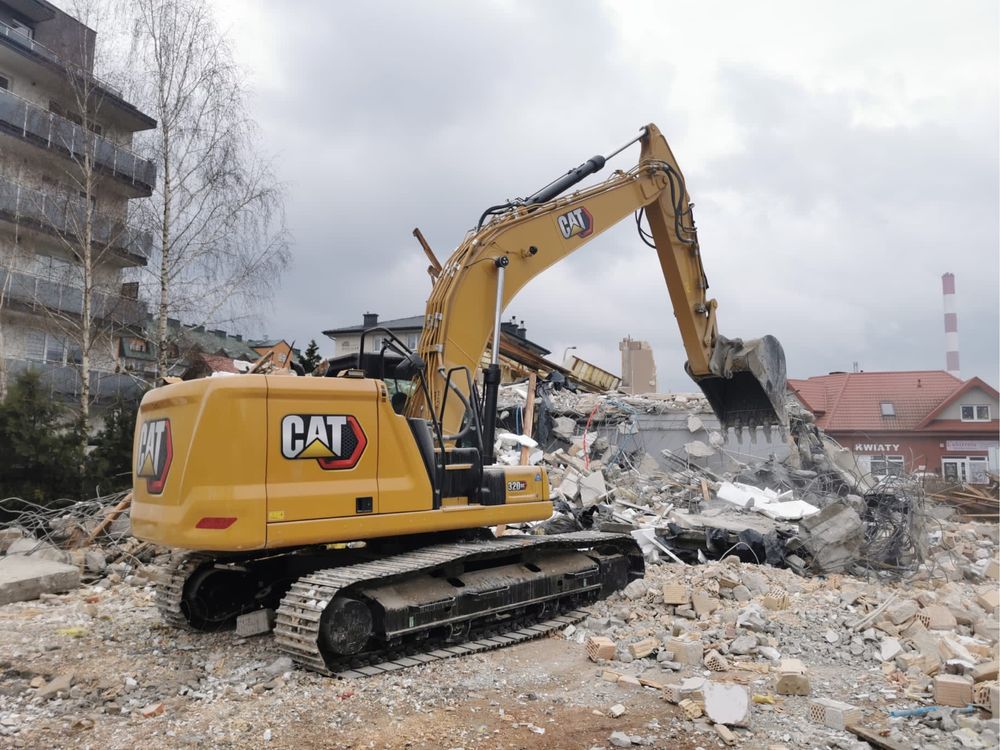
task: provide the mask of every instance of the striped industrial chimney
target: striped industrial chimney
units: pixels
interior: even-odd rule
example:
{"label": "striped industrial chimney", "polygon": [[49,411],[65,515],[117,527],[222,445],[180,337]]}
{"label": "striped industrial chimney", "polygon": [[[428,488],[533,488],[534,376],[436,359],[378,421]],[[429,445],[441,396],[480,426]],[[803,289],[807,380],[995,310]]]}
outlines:
{"label": "striped industrial chimney", "polygon": [[960,378],[960,369],[957,314],[955,296],[955,275],[949,272],[942,275],[942,281],[946,354],[946,370],[955,377]]}

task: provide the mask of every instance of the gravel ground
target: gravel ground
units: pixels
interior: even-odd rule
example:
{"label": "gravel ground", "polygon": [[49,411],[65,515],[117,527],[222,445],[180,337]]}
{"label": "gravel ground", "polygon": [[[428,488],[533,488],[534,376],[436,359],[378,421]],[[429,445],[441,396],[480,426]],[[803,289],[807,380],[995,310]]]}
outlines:
{"label": "gravel ground", "polygon": [[[692,675],[739,684],[775,703],[754,705],[749,728],[733,728],[740,747],[867,748],[850,734],[809,722],[806,711],[812,697],[830,697],[862,707],[866,724],[904,746],[927,748],[997,746],[997,720],[946,712],[929,720],[888,718],[887,710],[929,703],[928,678],[917,670],[904,672],[881,660],[880,650],[888,635],[879,629],[852,630],[848,625],[892,592],[917,599],[967,604],[977,590],[972,584],[925,581],[899,586],[844,577],[802,579],[787,571],[729,561],[700,566],[651,565],[645,582],[592,607],[593,617],[557,636],[487,653],[360,680],[335,680],[291,668],[267,636],[241,640],[232,633],[205,634],[177,631],[161,624],[153,604],[152,571],[144,568],[123,578],[117,574],[67,594],[0,607],[0,747],[37,748],[426,748],[606,748],[625,742],[653,748],[713,748],[725,746],[708,719],[689,720],[656,689],[625,686],[601,679],[605,668],[672,684]],[[673,634],[694,632],[729,658],[730,670],[712,674],[701,665],[680,667],[655,658],[631,659],[627,645],[647,636],[665,643]],[[766,668],[768,647],[808,664],[812,689],[810,697],[775,695],[773,674],[750,670]],[[662,603],[662,584],[680,583],[719,599],[719,610],[703,617]],[[737,619],[776,586],[790,597],[787,609],[764,612],[761,627],[736,626]],[[619,647],[615,660],[598,664],[588,660],[582,643],[596,632],[612,638]],[[739,581],[747,590],[737,600],[721,581]],[[952,637],[974,642],[969,628],[959,625]],[[613,705],[624,711],[612,719]]]}

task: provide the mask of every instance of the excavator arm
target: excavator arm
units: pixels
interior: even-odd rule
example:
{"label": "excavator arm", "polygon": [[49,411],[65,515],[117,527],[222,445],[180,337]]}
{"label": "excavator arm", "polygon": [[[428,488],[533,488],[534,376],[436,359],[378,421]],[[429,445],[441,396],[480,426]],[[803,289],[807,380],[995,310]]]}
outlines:
{"label": "excavator arm", "polygon": [[[464,367],[473,373],[492,338],[492,361],[496,363],[501,312],[529,281],[619,222],[635,215],[642,238],[656,250],[688,359],[686,369],[702,389],[724,427],[748,428],[785,426],[785,359],[778,341],[770,336],[751,341],[724,338],[717,332],[716,301],[707,297],[708,287],[684,179],[665,138],[652,123],[643,129],[639,164],[628,171],[616,171],[610,178],[592,187],[563,196],[559,195],[604,165],[605,157],[595,157],[529,198],[488,209],[477,230],[470,232],[437,274],[428,303],[418,353],[425,364],[426,389],[416,389],[406,408],[410,417],[439,417],[443,433],[457,434],[466,415],[464,379],[452,379],[452,385],[463,397],[446,398],[448,371]],[[485,434],[490,436],[499,368],[485,370]],[[640,214],[645,213],[651,231],[642,230]]]}

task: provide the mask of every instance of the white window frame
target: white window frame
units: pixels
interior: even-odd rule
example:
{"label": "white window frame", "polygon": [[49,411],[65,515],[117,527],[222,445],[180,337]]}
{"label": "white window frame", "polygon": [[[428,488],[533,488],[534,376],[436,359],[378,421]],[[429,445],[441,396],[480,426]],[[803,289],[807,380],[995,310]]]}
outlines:
{"label": "white window frame", "polygon": [[941,474],[942,478],[946,478],[945,464],[951,463],[956,465],[956,476],[955,480],[964,484],[989,484],[989,460],[987,456],[947,456],[942,458],[942,465]]}
{"label": "white window frame", "polygon": [[[961,404],[960,409],[961,422],[987,422],[991,421],[991,413],[990,405],[986,404]],[[973,415],[970,419],[965,417],[965,409],[971,409]],[[980,417],[980,410],[985,408],[985,417]]]}
{"label": "white window frame", "polygon": [[[884,454],[882,455],[873,455],[869,457],[870,474],[874,477],[899,476],[905,472],[905,457],[900,454]],[[884,470],[876,471],[875,464],[876,460],[884,464]]]}

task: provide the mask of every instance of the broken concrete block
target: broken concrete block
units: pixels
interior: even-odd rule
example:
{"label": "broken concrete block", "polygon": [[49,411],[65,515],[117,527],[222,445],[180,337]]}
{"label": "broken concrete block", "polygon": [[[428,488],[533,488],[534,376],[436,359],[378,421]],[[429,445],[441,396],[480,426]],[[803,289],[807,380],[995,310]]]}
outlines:
{"label": "broken concrete block", "polygon": [[706,682],[702,689],[704,700],[704,712],[714,723],[732,726],[748,726],[750,722],[751,706],[750,697],[746,687],[733,683],[726,683]]}
{"label": "broken concrete block", "polygon": [[996,643],[1000,638],[1000,621],[995,617],[990,617],[979,620],[974,624],[973,629],[974,634],[988,640],[992,643]]}
{"label": "broken concrete block", "polygon": [[586,652],[591,661],[606,660],[614,660],[616,653],[616,646],[614,642],[608,638],[603,636],[590,637],[586,642],[585,647]]}
{"label": "broken concrete block", "polygon": [[974,665],[978,660],[961,644],[955,639],[945,636],[939,642],[939,651],[941,655],[945,660],[958,659],[970,665]]}
{"label": "broken concrete block", "polygon": [[730,667],[727,659],[714,649],[708,652],[704,657],[704,665],[712,671],[719,672],[723,672],[728,671]]}
{"label": "broken concrete block", "polygon": [[907,599],[893,604],[886,610],[886,614],[891,622],[896,625],[900,625],[914,617],[920,608],[915,601]]}
{"label": "broken concrete block", "polygon": [[720,604],[719,600],[703,592],[699,591],[692,594],[692,605],[698,617],[706,617],[719,608]]}
{"label": "broken concrete block", "polygon": [[893,661],[902,651],[902,646],[898,640],[894,638],[885,638],[880,645],[880,657],[883,662]]}
{"label": "broken concrete block", "polygon": [[628,599],[633,600],[643,597],[646,593],[648,589],[647,583],[642,578],[631,581],[622,591],[622,592]]}
{"label": "broken concrete block", "polygon": [[677,584],[663,584],[662,591],[663,603],[669,605],[684,605],[689,603],[691,598],[691,593],[689,588],[683,585]]}
{"label": "broken concrete block", "polygon": [[754,635],[745,634],[737,637],[729,643],[728,652],[733,655],[748,655],[755,651],[757,647],[757,639]]}
{"label": "broken concrete block", "polygon": [[39,598],[42,593],[55,593],[68,591],[77,588],[80,584],[80,571],[76,566],[39,558],[20,555],[0,557],[0,605]]}
{"label": "broken concrete block", "polygon": [[674,660],[682,664],[693,666],[701,665],[704,653],[704,646],[701,640],[684,640],[673,638],[666,645],[666,649],[674,654]]}
{"label": "broken concrete block", "polygon": [[964,707],[973,702],[973,682],[971,678],[960,675],[938,674],[933,679],[933,690],[935,703],[946,706]]}
{"label": "broken concrete block", "polygon": [[628,650],[634,658],[643,658],[651,654],[659,648],[660,644],[656,638],[647,638],[628,645]]}
{"label": "broken concrete block", "polygon": [[849,704],[827,698],[820,698],[810,701],[809,716],[810,720],[836,730],[843,730],[848,726],[860,723],[862,718],[861,710]]}
{"label": "broken concrete block", "polygon": [[809,695],[811,688],[806,668],[802,661],[797,659],[783,659],[780,664],[775,684],[775,692],[781,695],[791,695],[804,696]]}
{"label": "broken concrete block", "polygon": [[623,674],[617,680],[617,685],[624,687],[630,687],[637,688],[642,686],[638,678],[633,675]]}
{"label": "broken concrete block", "polygon": [[579,488],[581,503],[584,508],[588,508],[597,504],[607,493],[607,489],[602,471],[595,471],[579,479]]}
{"label": "broken concrete block", "polygon": [[562,416],[555,419],[552,426],[552,433],[568,442],[571,441],[576,431],[576,421],[569,417]]}
{"label": "broken concrete block", "polygon": [[608,740],[612,746],[622,748],[629,748],[633,745],[630,735],[620,731],[615,731],[610,736]]}
{"label": "broken concrete block", "polygon": [[559,493],[564,497],[570,501],[575,500],[579,492],[579,475],[575,471],[569,470],[564,477],[558,488]]}
{"label": "broken concrete block", "polygon": [[993,613],[1000,605],[1000,588],[992,587],[990,589],[980,592],[976,598],[976,603],[988,613]]}
{"label": "broken concrete block", "polygon": [[994,719],[1000,716],[1000,685],[995,681],[990,682],[984,682],[975,686],[973,696],[973,704],[989,711]]}
{"label": "broken concrete block", "polygon": [[274,609],[260,609],[249,613],[241,615],[236,618],[236,634],[240,637],[247,637],[270,632],[274,627],[276,615]]}
{"label": "broken concrete block", "polygon": [[72,564],[72,556],[66,551],[58,548],[47,542],[28,537],[13,541],[7,549],[7,556],[19,555],[28,556],[34,559],[48,560],[65,564]]}
{"label": "broken concrete block", "polygon": [[601,678],[603,681],[615,683],[619,680],[622,674],[611,670],[604,669],[601,674]]}
{"label": "broken concrete block", "polygon": [[27,532],[18,527],[0,528],[0,554],[5,554],[12,543],[27,536]]}
{"label": "broken concrete block", "polygon": [[624,704],[615,704],[608,709],[608,715],[612,718],[618,718],[625,714],[626,710]]}
{"label": "broken concrete block", "polygon": [[58,693],[68,691],[72,685],[74,675],[70,672],[58,674],[51,680],[38,689],[37,696],[44,698],[51,698],[56,697]]}
{"label": "broken concrete block", "polygon": [[991,559],[991,560],[985,571],[984,575],[988,578],[995,580],[1000,580],[1000,552],[998,555]]}
{"label": "broken concrete block", "polygon": [[683,446],[685,451],[689,456],[696,458],[704,458],[713,456],[716,454],[716,450],[712,447],[699,440],[695,440],[687,443]]}
{"label": "broken concrete block", "polygon": [[984,681],[997,679],[998,675],[998,660],[994,660],[977,665],[972,669],[971,676],[976,683]]}

